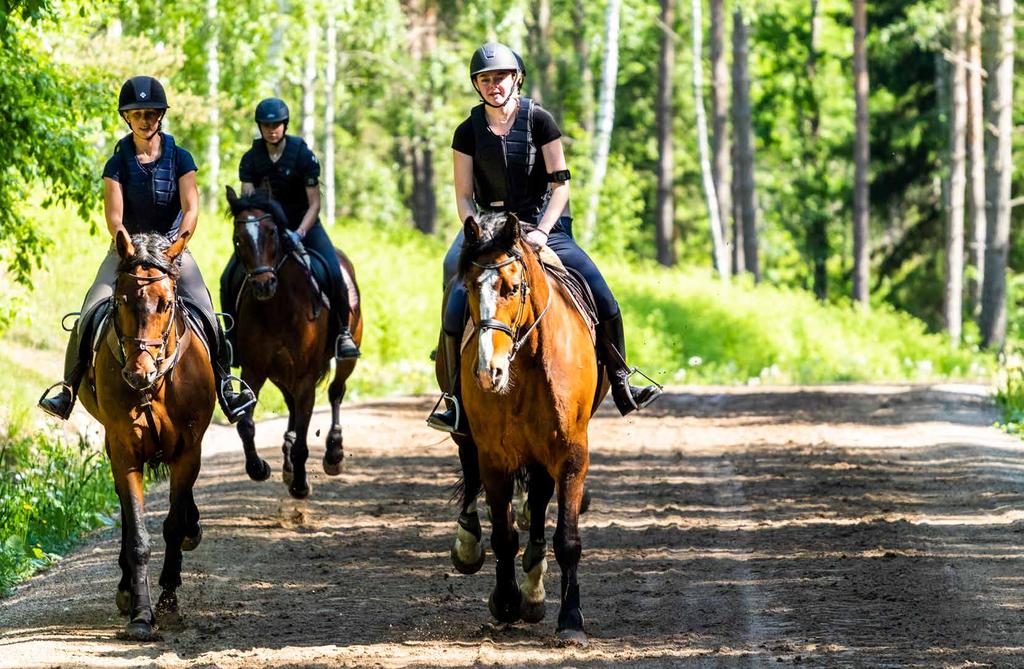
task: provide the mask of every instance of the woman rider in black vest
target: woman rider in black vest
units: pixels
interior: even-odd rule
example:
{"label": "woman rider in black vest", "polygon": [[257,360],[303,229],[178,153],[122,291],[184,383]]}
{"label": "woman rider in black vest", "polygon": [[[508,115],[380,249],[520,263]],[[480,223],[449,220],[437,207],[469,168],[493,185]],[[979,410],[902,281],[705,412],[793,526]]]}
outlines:
{"label": "woman rider in black vest", "polygon": [[[112,239],[122,230],[131,235],[139,233],[160,233],[173,240],[183,233],[194,233],[198,216],[197,167],[190,153],[175,143],[172,136],[159,131],[168,105],[162,84],[152,77],[138,76],[127,80],[120,91],[118,111],[132,131],[118,142],[103,171],[105,219]],[[68,419],[74,404],[79,385],[87,369],[92,335],[93,313],[112,297],[120,258],[112,242],[87,295],[66,349],[64,380],[46,391],[38,404],[44,411],[62,419]],[[239,380],[229,375],[226,345],[208,292],[198,267],[187,249],[180,257],[180,274],[177,284],[179,297],[202,311],[212,353],[211,357],[222,411],[231,422],[237,421],[256,401],[250,389],[242,383],[240,392],[233,392],[230,383]],[[61,391],[53,397],[45,396],[58,385]]]}
{"label": "woman rider in black vest", "polygon": [[[324,260],[331,284],[327,291],[338,335],[334,345],[335,356],[340,359],[359,358],[360,350],[351,335],[348,324],[349,307],[347,290],[334,247],[318,217],[321,200],[319,189],[320,166],[314,154],[302,138],[285,134],[289,120],[289,110],[284,101],[277,98],[266,98],[256,106],[255,117],[261,136],[243,156],[239,165],[239,175],[243,196],[252,195],[258,187],[266,189],[281,206],[288,220],[288,227],[302,243],[296,245],[315,252]],[[223,311],[233,316],[235,311],[235,275],[237,260],[233,254],[221,278],[221,298]]]}
{"label": "woman rider in black vest", "polygon": [[[586,279],[596,300],[598,313],[598,353],[609,371],[614,402],[623,416],[650,403],[661,393],[660,386],[633,387],[628,383],[632,371],[626,363],[622,320],[618,304],[597,267],[573,239],[569,206],[569,172],[566,167],[560,132],[552,116],[537,104],[519,95],[525,73],[521,57],[504,44],[488,43],[476,50],[470,62],[471,82],[483,101],[456,130],[453,137],[455,190],[460,221],[483,210],[511,211],[530,228],[524,239],[536,249],[546,244],[557,254],[563,264],[578,271]],[[460,343],[467,301],[464,286],[457,284],[452,287],[442,323],[444,352],[448,381],[446,410],[433,413],[427,420],[429,425],[443,431],[464,432],[465,426],[456,424],[464,415],[457,407]],[[445,285],[453,279],[463,239],[460,231],[445,259]]]}

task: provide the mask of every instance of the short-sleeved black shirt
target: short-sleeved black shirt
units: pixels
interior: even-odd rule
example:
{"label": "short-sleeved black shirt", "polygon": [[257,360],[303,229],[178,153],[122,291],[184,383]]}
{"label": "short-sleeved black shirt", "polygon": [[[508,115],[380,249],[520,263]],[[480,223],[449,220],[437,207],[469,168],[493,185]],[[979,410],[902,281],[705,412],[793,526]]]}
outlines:
{"label": "short-sleeved black shirt", "polygon": [[[539,105],[535,103],[533,114],[532,136],[534,145],[538,148],[538,156],[542,155],[540,148],[554,140],[559,139],[562,135],[554,119],[550,113]],[[469,156],[473,156],[475,152],[475,140],[471,118],[467,117],[456,129],[453,138],[451,148]]]}
{"label": "short-sleeved black shirt", "polygon": [[269,182],[273,197],[280,203],[288,219],[289,227],[296,229],[309,208],[309,203],[306,188],[319,185],[320,166],[315,156],[302,138],[287,134],[285,151],[276,163],[270,160],[266,144],[262,139],[254,141],[251,149],[244,154],[239,165],[239,181],[251,183],[258,188],[265,186],[265,181]]}
{"label": "short-sleeved black shirt", "polygon": [[[131,172],[125,175],[124,160],[119,152],[115,152],[105,164],[102,176],[118,182],[122,186],[123,208],[122,223],[129,234],[148,232],[167,234],[174,234],[180,224],[181,205],[180,196],[172,197],[166,206],[155,203],[151,174],[159,160],[151,163],[140,163],[141,173]],[[181,146],[175,145],[175,175],[178,180],[186,174],[197,171],[197,166],[191,154]],[[129,160],[136,160],[135,155],[126,157]]]}

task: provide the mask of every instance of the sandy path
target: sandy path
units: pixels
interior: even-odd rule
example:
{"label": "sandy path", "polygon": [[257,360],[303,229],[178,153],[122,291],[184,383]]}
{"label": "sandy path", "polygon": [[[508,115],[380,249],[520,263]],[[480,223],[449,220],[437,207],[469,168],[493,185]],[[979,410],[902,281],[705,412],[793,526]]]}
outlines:
{"label": "sandy path", "polygon": [[[353,405],[343,408],[347,459],[343,475],[329,479],[319,470],[322,436],[313,451],[313,497],[300,503],[289,498],[278,474],[281,421],[261,423],[257,436],[276,474],[265,484],[248,481],[233,429],[211,429],[196,495],[206,528],[203,546],[185,557],[181,622],[163,627],[161,641],[139,644],[116,638],[123,623],[112,602],[117,579],[115,532],[98,532],[83,548],[0,603],[0,667],[569,666],[581,667],[770,666],[1024,666],[1024,534],[1024,447],[990,426],[997,413],[972,387],[843,386],[826,388],[675,388],[645,416],[623,421],[606,404],[592,426],[591,511],[584,517],[581,583],[591,647],[570,651],[553,645],[558,569],[550,554],[548,617],[540,625],[494,625],[485,603],[493,581],[493,559],[474,577],[454,574],[447,557],[456,511],[446,503],[456,461],[452,444],[422,424],[431,401],[420,397]],[[163,554],[159,529],[167,498],[161,488],[150,491],[149,524],[157,569]],[[325,427],[329,415],[318,413],[313,429]]]}

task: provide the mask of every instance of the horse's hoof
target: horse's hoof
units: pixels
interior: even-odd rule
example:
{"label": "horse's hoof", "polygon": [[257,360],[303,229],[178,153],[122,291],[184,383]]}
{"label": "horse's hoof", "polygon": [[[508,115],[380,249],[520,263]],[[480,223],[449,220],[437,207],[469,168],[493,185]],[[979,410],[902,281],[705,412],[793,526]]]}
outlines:
{"label": "horse's hoof", "polygon": [[202,540],[203,534],[202,525],[197,522],[197,533],[192,537],[187,536],[182,540],[181,551],[191,551],[198,547]]}
{"label": "horse's hoof", "polygon": [[558,630],[557,637],[557,642],[559,646],[585,647],[589,645],[589,640],[586,634],[583,630],[568,629]]}
{"label": "horse's hoof", "polygon": [[246,462],[246,471],[251,480],[256,481],[265,481],[271,476],[271,466],[263,459],[256,459],[251,462]]}
{"label": "horse's hoof", "polygon": [[336,476],[342,473],[344,455],[343,451],[338,451],[337,459],[335,462],[333,456],[332,458],[330,449],[325,455],[323,459],[323,468],[326,474],[332,476]]}
{"label": "horse's hoof", "polygon": [[296,499],[306,499],[311,493],[312,485],[307,483],[304,487],[300,488],[293,485],[289,485],[289,492],[292,497]]}
{"label": "horse's hoof", "polygon": [[156,615],[165,615],[176,614],[178,611],[178,602],[175,591],[170,590],[164,590],[161,594],[156,609]]}
{"label": "horse's hoof", "polygon": [[505,623],[513,623],[520,619],[520,615],[521,595],[517,588],[514,596],[503,602],[498,602],[496,596],[497,590],[491,592],[488,602],[488,608],[493,617],[500,622]]}
{"label": "horse's hoof", "polygon": [[523,600],[520,606],[520,616],[523,621],[529,623],[537,623],[543,620],[545,616],[546,610],[545,601],[541,601],[532,603]]}
{"label": "horse's hoof", "polygon": [[124,638],[135,641],[151,641],[159,638],[151,623],[144,620],[134,620],[126,625],[123,634]]}
{"label": "horse's hoof", "polygon": [[127,590],[118,590],[116,597],[116,604],[119,611],[122,615],[128,615],[131,611],[131,603],[132,599],[131,592]]}
{"label": "horse's hoof", "polygon": [[479,545],[479,557],[473,562],[464,562],[460,559],[456,544],[454,541],[450,552],[452,564],[459,573],[466,575],[471,575],[476,573],[481,569],[486,557],[486,551]]}

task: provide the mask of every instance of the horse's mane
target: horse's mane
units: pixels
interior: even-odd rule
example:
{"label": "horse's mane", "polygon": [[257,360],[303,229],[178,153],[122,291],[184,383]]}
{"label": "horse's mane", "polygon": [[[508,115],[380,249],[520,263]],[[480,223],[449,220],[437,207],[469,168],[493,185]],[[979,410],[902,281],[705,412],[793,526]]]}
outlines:
{"label": "horse's mane", "polygon": [[473,261],[482,256],[497,252],[508,253],[515,244],[518,234],[519,220],[505,212],[486,212],[478,215],[475,219],[482,231],[480,240],[476,243],[464,242],[459,259],[458,270],[459,276],[463,276],[470,268]]}
{"label": "horse's mane", "polygon": [[256,209],[267,212],[271,214],[276,225],[280,228],[287,228],[287,218],[279,202],[275,200],[267,193],[261,190],[257,190],[250,195],[238,197],[234,202],[229,202],[231,215],[237,217],[239,213],[247,210]]}
{"label": "horse's mane", "polygon": [[118,266],[118,272],[129,272],[136,267],[145,266],[157,269],[169,275],[172,279],[177,280],[180,273],[180,254],[173,262],[165,255],[172,242],[165,235],[156,233],[139,233],[131,236],[131,241],[134,248],[134,254],[126,259],[121,260]]}

